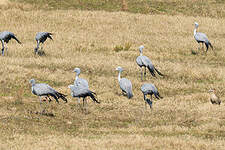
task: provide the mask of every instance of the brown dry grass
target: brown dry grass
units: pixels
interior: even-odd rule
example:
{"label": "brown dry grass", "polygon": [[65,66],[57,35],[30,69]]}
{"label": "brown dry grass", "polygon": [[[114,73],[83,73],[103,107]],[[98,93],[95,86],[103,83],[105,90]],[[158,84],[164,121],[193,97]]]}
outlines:
{"label": "brown dry grass", "polygon": [[1,0],[0,3],[0,5],[5,5],[9,4],[9,1],[7,0]]}
{"label": "brown dry grass", "polygon": [[[137,149],[223,149],[225,145],[225,112],[223,100],[225,65],[224,59],[225,35],[225,19],[218,19],[199,17],[130,14],[122,12],[116,12],[110,13],[102,11],[95,12],[87,11],[58,11],[22,11],[18,9],[8,9],[0,16],[1,30],[8,30],[15,33],[18,38],[23,42],[21,46],[12,40],[8,45],[9,49],[5,57],[1,57],[0,61],[1,65],[0,71],[1,77],[0,98],[0,118],[1,122],[0,131],[0,149]],[[88,111],[86,115],[77,104],[76,100],[68,96],[69,102],[57,104],[53,102],[48,105],[48,112],[54,113],[55,117],[49,117],[30,113],[30,111],[40,111],[38,98],[31,94],[29,80],[33,78],[40,82],[46,82],[58,90],[69,95],[68,85],[73,82],[75,74],[71,71],[76,67],[80,67],[82,71],[81,77],[89,81],[90,89],[95,91],[101,101],[100,106],[89,101]],[[148,56],[162,73],[167,74],[165,78],[153,78],[148,74],[146,82],[155,83],[164,99],[153,102],[153,110],[145,110],[142,94],[139,87],[144,83],[140,81],[138,68],[135,62],[135,58],[139,55],[138,48],[141,44],[145,45],[144,54]],[[210,50],[207,55],[200,53],[193,55],[191,51],[197,51],[198,46],[193,37],[194,21],[198,21],[200,25],[199,30],[206,33],[214,46],[216,55]],[[130,79],[133,85],[134,97],[130,100],[122,96],[117,81],[117,73],[114,69],[119,65],[125,69],[122,75]],[[35,34],[40,31],[48,31],[53,33],[54,41],[47,40],[44,49],[48,56],[42,57],[35,57],[32,50],[36,45],[34,38]],[[210,105],[207,91],[212,87],[217,89],[222,101],[222,106]],[[129,42],[132,47],[126,51],[114,52],[115,45],[125,46]]]}

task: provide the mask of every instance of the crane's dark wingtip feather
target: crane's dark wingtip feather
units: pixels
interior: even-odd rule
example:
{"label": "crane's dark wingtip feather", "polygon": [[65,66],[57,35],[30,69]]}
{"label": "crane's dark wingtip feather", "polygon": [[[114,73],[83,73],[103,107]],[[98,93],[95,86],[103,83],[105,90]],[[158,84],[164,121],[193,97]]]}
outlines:
{"label": "crane's dark wingtip feather", "polygon": [[127,93],[128,100],[129,98],[130,100],[133,96],[133,94],[131,93]]}
{"label": "crane's dark wingtip feather", "polygon": [[164,75],[155,68],[156,72],[161,76],[165,76]]}
{"label": "crane's dark wingtip feather", "polygon": [[209,41],[209,45],[212,49],[213,51],[213,47],[211,43]]}
{"label": "crane's dark wingtip feather", "polygon": [[56,95],[57,93],[58,98],[60,98],[64,101],[65,101],[66,104],[68,102],[66,98],[65,98],[67,95],[57,92]]}
{"label": "crane's dark wingtip feather", "polygon": [[89,96],[91,97],[93,101],[99,104],[101,103],[95,98],[95,97],[92,93],[94,92],[91,92]]}
{"label": "crane's dark wingtip feather", "polygon": [[155,71],[150,71],[151,75],[154,77],[156,77],[155,73],[153,72]]}

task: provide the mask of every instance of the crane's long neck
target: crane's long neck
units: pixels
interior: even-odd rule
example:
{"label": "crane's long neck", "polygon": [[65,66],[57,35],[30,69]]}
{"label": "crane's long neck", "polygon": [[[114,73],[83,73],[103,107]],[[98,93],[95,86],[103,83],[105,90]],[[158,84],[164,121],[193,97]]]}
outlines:
{"label": "crane's long neck", "polygon": [[194,31],[194,36],[195,36],[197,32],[197,28],[195,28]]}
{"label": "crane's long neck", "polygon": [[121,71],[119,71],[118,78],[119,83],[121,79]]}
{"label": "crane's long neck", "polygon": [[140,56],[144,55],[143,54],[143,51],[141,49],[140,51]]}
{"label": "crane's long neck", "polygon": [[77,81],[79,77],[79,73],[76,73],[75,80],[76,81]]}

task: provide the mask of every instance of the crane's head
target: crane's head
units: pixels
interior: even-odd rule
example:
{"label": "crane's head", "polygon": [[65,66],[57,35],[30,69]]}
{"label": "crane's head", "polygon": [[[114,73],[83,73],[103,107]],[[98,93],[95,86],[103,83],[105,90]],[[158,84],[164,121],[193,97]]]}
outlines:
{"label": "crane's head", "polygon": [[35,85],[35,79],[32,79],[28,82],[33,85],[34,83]]}
{"label": "crane's head", "polygon": [[151,109],[152,107],[152,101],[150,99],[146,98],[146,101],[149,105]]}
{"label": "crane's head", "polygon": [[211,89],[207,92],[212,93],[216,92],[215,91],[215,89]]}
{"label": "crane's head", "polygon": [[142,44],[139,48],[140,53],[142,53],[144,46]]}
{"label": "crane's head", "polygon": [[38,47],[35,47],[34,49],[34,53],[37,54],[38,52]]}
{"label": "crane's head", "polygon": [[195,28],[198,28],[199,24],[197,22],[193,23],[195,24]]}
{"label": "crane's head", "polygon": [[119,66],[115,69],[118,71],[122,72],[123,70],[123,68]]}
{"label": "crane's head", "polygon": [[79,75],[81,71],[80,72],[80,68],[76,68],[72,71],[75,72]]}

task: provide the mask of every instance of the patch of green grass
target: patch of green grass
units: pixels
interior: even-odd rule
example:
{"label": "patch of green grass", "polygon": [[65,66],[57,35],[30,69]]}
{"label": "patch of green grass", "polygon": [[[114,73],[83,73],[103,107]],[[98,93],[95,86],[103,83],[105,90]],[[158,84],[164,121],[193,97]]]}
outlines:
{"label": "patch of green grass", "polygon": [[116,52],[123,51],[128,51],[131,47],[132,44],[130,43],[125,43],[125,45],[124,46],[120,45],[116,45],[114,48],[115,53]]}

